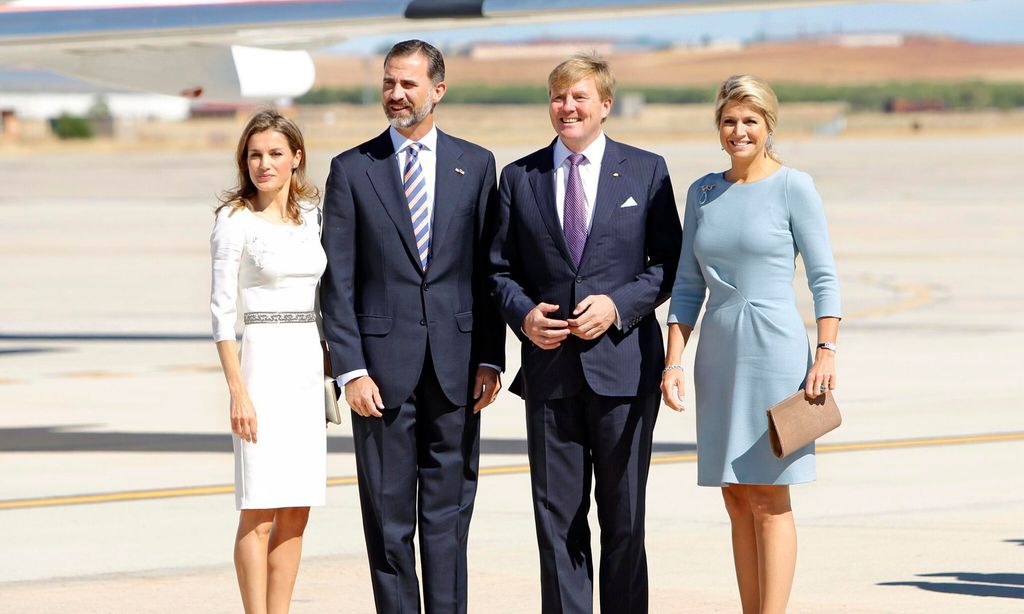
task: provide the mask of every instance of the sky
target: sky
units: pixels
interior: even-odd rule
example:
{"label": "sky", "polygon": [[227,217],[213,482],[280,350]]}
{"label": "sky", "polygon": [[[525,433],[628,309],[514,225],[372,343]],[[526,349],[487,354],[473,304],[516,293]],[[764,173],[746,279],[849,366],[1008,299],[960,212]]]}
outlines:
{"label": "sky", "polygon": [[[748,11],[725,11],[718,13],[702,13],[659,18],[616,20],[615,25],[616,36],[622,38],[648,36],[652,38],[684,42],[698,42],[703,38],[735,40],[748,40],[763,35],[772,38],[785,38],[805,34],[841,32],[891,32],[944,34],[979,42],[1024,42],[1024,0],[966,0],[935,2],[874,2],[862,4]],[[542,26],[506,28],[473,28],[440,32],[405,33],[401,36],[379,36],[354,39],[330,49],[344,53],[368,53],[395,42],[400,38],[421,38],[446,46],[477,40],[518,40],[532,38],[575,38],[606,37],[609,21],[589,21],[576,24],[559,23]]]}

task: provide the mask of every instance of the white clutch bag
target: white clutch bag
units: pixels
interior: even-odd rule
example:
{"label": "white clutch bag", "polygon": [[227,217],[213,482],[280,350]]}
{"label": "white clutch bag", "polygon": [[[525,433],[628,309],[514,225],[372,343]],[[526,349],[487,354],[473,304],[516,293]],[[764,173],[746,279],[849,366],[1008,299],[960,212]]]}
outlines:
{"label": "white clutch bag", "polygon": [[337,424],[341,424],[341,410],[339,406],[339,401],[335,381],[333,378],[324,376],[325,398],[325,417],[327,422]]}

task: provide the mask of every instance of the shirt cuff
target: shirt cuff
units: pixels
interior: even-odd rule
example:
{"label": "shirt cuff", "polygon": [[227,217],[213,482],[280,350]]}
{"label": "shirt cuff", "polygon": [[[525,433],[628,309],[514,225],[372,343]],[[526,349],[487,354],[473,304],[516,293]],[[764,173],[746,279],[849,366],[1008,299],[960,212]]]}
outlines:
{"label": "shirt cuff", "polygon": [[[615,311],[615,320],[614,325],[622,332],[622,326],[621,317],[619,311],[615,305],[613,300],[613,307]],[[610,297],[609,296],[609,300],[612,300]]]}
{"label": "shirt cuff", "polygon": [[348,372],[337,377],[337,381],[339,386],[343,388],[347,383],[359,377],[366,376],[368,375],[368,371],[365,369],[360,369]]}
{"label": "shirt cuff", "polygon": [[504,371],[498,366],[493,364],[487,363],[479,363],[480,368],[481,367],[487,367],[492,369],[499,373],[501,373]]}

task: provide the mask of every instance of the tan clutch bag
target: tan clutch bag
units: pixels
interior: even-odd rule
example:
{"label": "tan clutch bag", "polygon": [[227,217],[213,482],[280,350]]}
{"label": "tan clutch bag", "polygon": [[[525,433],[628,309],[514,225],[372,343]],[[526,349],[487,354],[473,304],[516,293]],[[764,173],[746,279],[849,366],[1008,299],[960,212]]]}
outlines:
{"label": "tan clutch bag", "polygon": [[337,390],[334,378],[324,376],[325,398],[325,415],[326,421],[335,424],[341,424],[341,412],[339,406],[339,400],[337,394]]}
{"label": "tan clutch bag", "polygon": [[767,410],[768,420],[768,434],[772,451],[776,457],[783,458],[841,425],[841,417],[839,409],[831,392],[827,392],[814,399],[807,400],[804,391],[800,390]]}

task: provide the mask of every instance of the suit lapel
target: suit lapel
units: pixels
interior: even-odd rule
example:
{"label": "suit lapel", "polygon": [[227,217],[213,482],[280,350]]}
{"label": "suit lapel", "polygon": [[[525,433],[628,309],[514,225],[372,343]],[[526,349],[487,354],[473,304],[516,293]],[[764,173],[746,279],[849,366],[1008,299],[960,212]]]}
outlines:
{"label": "suit lapel", "polygon": [[[465,169],[461,169],[458,162],[464,153],[455,141],[439,130],[437,142],[435,183],[433,208],[433,219],[431,223],[431,261],[443,250],[443,241],[455,211],[461,200],[461,195],[468,179],[465,173]],[[456,172],[459,167],[462,173]]]}
{"label": "suit lapel", "polygon": [[580,267],[584,265],[600,233],[610,231],[610,219],[616,208],[629,197],[626,176],[626,160],[616,142],[606,137],[606,144],[601,166],[596,201],[592,215],[592,221],[586,245],[581,256]]}
{"label": "suit lapel", "polygon": [[558,218],[554,191],[555,171],[553,164],[554,149],[553,144],[537,154],[540,158],[536,167],[530,171],[530,181],[538,209],[551,238],[559,251],[570,267],[576,270],[566,243],[563,230]]}
{"label": "suit lapel", "polygon": [[367,155],[373,160],[367,171],[368,177],[385,211],[395,225],[409,256],[422,273],[416,248],[409,207],[399,177],[394,148],[389,133],[386,129],[383,134],[376,139],[367,151]]}

